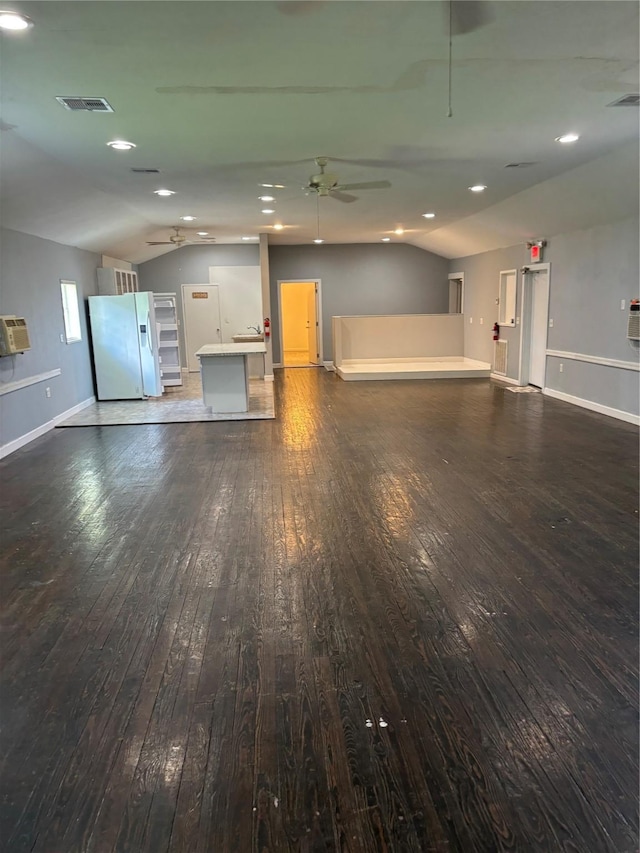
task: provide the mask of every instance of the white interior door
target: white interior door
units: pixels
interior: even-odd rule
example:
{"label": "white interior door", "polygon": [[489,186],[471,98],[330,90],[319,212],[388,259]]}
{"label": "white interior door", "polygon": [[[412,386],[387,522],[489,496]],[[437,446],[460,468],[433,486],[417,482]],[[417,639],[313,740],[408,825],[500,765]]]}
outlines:
{"label": "white interior door", "polygon": [[309,287],[307,296],[308,300],[308,310],[307,314],[308,318],[307,326],[308,340],[308,347],[309,351],[308,355],[310,363],[319,365],[320,361],[318,339],[317,284]]}
{"label": "white interior door", "polygon": [[203,284],[192,285],[184,284],[182,288],[185,340],[187,360],[187,365],[189,372],[198,372],[200,368],[199,359],[195,356],[195,352],[207,344],[221,343],[221,330],[218,285]]}
{"label": "white interior door", "polygon": [[546,366],[546,355],[548,332],[549,278],[547,271],[539,271],[531,274],[531,316],[530,337],[529,384],[544,388]]}

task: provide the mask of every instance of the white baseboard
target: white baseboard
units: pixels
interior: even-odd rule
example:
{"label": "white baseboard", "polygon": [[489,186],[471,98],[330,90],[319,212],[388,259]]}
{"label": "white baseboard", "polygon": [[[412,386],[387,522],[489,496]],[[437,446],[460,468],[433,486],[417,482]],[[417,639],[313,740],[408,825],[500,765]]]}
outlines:
{"label": "white baseboard", "polygon": [[5,457],[16,451],[44,434],[54,428],[63,421],[94,403],[96,398],[92,396],[41,425],[25,434],[1,446],[0,447],[0,459]]}
{"label": "white baseboard", "polygon": [[273,363],[273,365],[272,365],[274,369],[280,369],[284,367],[284,364],[282,363]]}
{"label": "white baseboard", "polygon": [[265,374],[264,379],[264,381],[269,381],[273,382],[274,380],[274,375],[272,374]]}
{"label": "white baseboard", "polygon": [[598,413],[631,423],[636,425],[640,425],[640,416],[620,410],[601,404],[571,395],[563,392],[548,388],[543,388],[543,394]]}
{"label": "white baseboard", "polygon": [[504,376],[499,374],[491,373],[490,376],[491,379],[509,384],[517,385],[521,384],[517,380],[510,377]]}
{"label": "white baseboard", "polygon": [[324,368],[328,371],[331,372],[335,372],[335,366],[333,362],[334,361],[323,361]]}

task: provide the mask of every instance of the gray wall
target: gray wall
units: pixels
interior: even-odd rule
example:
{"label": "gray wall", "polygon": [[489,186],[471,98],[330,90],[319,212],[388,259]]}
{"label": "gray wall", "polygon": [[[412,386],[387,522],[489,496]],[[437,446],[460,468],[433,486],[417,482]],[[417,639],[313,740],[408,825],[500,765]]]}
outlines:
{"label": "gray wall", "polygon": [[154,292],[176,292],[180,328],[181,365],[186,366],[181,284],[209,284],[209,266],[260,266],[259,246],[257,242],[249,245],[187,245],[146,262],[138,264],[139,289]]}
{"label": "gray wall", "polygon": [[[527,247],[523,244],[504,249],[491,251],[449,262],[449,273],[464,272],[465,278],[464,291],[464,313],[465,317],[464,352],[466,357],[491,363],[493,359],[493,341],[492,326],[498,319],[498,307],[497,302],[500,270],[521,269],[527,259]],[[513,328],[501,327],[501,338],[509,341],[508,354],[508,375],[516,378],[518,370],[518,355],[520,326]],[[521,276],[518,272],[518,292],[521,284]],[[515,309],[519,312],[520,306],[519,301]]]}
{"label": "gray wall", "polygon": [[[638,362],[638,347],[626,338],[629,300],[638,297],[639,263],[639,223],[636,217],[556,236],[549,240],[543,259],[551,264],[549,318],[554,321],[548,336],[548,349],[622,361]],[[500,270],[521,267],[527,264],[529,255],[524,243],[517,246],[450,261],[450,272],[465,272],[465,356],[488,361],[492,360],[491,326],[497,316],[496,300]],[[639,412],[638,373],[620,368],[548,356],[547,361],[546,387],[569,395],[634,414]],[[508,376],[517,380],[520,325],[513,329],[501,328],[501,337],[509,341]],[[522,278],[519,272],[517,314],[521,312]],[[478,317],[484,313],[485,326],[478,326]],[[624,298],[625,310],[619,306]],[[558,369],[562,360],[563,372]]]}
{"label": "gray wall", "polygon": [[[32,349],[24,354],[0,358],[0,382],[8,383],[59,368],[63,373],[52,379],[0,396],[0,445],[4,445],[47,423],[57,416],[92,396],[94,392],[87,327],[86,302],[80,307],[83,341],[71,344],[61,343],[60,336],[64,331],[60,284],[60,279],[75,280],[83,300],[97,292],[96,272],[101,256],[20,232],[2,229],[0,233],[0,313],[24,316],[27,320]],[[52,398],[45,397],[45,386],[51,387]]]}
{"label": "gray wall", "polygon": [[321,279],[323,335],[323,357],[328,362],[332,357],[332,340],[331,317],[338,315],[370,315],[416,313],[446,313],[448,309],[448,260],[419,248],[404,244],[326,244],[320,245],[271,246],[269,254],[274,363],[281,362],[278,281],[285,280]]}

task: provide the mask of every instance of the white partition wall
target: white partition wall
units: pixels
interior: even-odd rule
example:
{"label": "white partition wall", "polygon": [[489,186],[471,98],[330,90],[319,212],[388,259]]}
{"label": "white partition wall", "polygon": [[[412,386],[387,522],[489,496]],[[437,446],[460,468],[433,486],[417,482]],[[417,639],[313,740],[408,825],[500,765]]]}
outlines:
{"label": "white partition wall", "polygon": [[344,379],[428,378],[483,376],[489,376],[490,365],[464,358],[464,317],[460,314],[427,314],[421,315],[398,315],[333,317],[334,365],[337,373]]}
{"label": "white partition wall", "polygon": [[407,358],[445,356],[463,356],[463,316],[459,314],[398,315],[334,317],[334,362],[336,366],[344,360]]}

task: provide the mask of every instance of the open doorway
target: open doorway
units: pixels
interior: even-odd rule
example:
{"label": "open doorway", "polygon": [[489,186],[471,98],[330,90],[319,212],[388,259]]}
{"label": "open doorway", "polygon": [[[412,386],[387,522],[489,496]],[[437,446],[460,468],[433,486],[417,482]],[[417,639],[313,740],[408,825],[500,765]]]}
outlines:
{"label": "open doorway", "polygon": [[546,364],[546,356],[549,321],[550,263],[530,265],[523,268],[522,285],[521,336],[519,385],[531,385],[541,389],[545,388]]}
{"label": "open doorway", "polygon": [[451,273],[448,275],[449,293],[449,305],[448,309],[449,313],[458,314],[464,313],[464,272]]}
{"label": "open doorway", "polygon": [[286,367],[306,367],[322,365],[322,344],[320,298],[320,282],[316,280],[304,280],[300,281],[279,281],[280,331],[282,354],[282,364]]}

